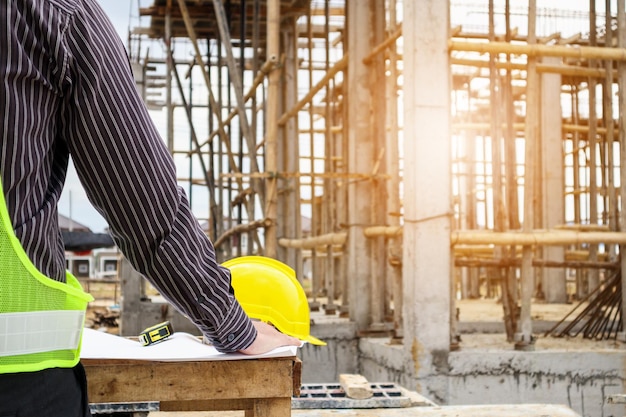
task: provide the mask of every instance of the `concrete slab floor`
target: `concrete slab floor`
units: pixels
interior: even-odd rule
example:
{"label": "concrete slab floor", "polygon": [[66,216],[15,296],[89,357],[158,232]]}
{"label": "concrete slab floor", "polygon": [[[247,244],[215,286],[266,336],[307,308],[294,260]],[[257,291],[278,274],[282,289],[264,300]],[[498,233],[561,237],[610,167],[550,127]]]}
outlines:
{"label": "concrete slab floor", "polygon": [[[565,406],[552,404],[520,404],[510,405],[486,405],[418,407],[375,409],[327,409],[293,410],[292,417],[331,417],[335,416],[352,417],[579,417],[581,416]],[[182,413],[170,412],[150,412],[148,417],[244,417],[244,411],[225,412],[186,412]]]}

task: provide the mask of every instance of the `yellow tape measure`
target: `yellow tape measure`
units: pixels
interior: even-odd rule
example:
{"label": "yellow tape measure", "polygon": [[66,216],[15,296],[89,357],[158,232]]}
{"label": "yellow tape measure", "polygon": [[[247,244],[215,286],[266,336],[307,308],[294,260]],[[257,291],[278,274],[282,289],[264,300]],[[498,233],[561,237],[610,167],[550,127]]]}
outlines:
{"label": "yellow tape measure", "polygon": [[164,340],[173,334],[173,330],[171,325],[169,321],[166,321],[150,327],[142,331],[139,335],[139,342],[144,346],[148,346],[160,342]]}

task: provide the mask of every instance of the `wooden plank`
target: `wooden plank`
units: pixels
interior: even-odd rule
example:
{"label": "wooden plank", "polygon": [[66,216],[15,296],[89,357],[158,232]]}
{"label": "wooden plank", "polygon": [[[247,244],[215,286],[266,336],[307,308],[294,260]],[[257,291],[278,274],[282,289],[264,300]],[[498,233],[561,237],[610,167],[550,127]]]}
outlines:
{"label": "wooden plank", "polygon": [[164,412],[169,412],[173,411],[178,412],[187,412],[204,411],[208,410],[213,411],[244,410],[251,410],[254,408],[255,400],[247,398],[240,398],[238,399],[206,400],[186,401],[161,401],[159,405],[159,411]]}
{"label": "wooden plank", "polygon": [[256,400],[252,410],[246,410],[245,417],[291,417],[291,398],[269,398],[267,399],[262,399]]}
{"label": "wooden plank", "polygon": [[292,394],[295,398],[300,396],[301,387],[302,383],[301,379],[302,373],[302,361],[296,357],[293,363],[293,372],[292,374],[293,388]]}
{"label": "wooden plank", "polygon": [[247,398],[269,398],[280,397],[291,398],[294,385],[293,377],[294,357],[253,360],[179,362],[103,361],[83,360],[88,379],[88,389],[90,401],[95,403],[153,401],[187,401],[223,399],[232,400]]}

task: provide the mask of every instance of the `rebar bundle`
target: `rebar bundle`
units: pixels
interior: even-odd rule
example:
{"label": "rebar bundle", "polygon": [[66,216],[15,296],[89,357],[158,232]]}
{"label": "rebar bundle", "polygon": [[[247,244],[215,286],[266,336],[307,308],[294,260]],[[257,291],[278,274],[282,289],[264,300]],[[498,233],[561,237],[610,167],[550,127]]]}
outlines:
{"label": "rebar bundle", "polygon": [[[545,336],[550,335],[554,337],[575,337],[582,334],[582,338],[600,340],[616,339],[618,332],[622,331],[621,302],[621,272],[617,271],[607,280],[601,284],[582,300],[567,315],[545,334]],[[565,326],[563,326],[567,318],[587,302],[589,301],[587,306],[570,322]]]}

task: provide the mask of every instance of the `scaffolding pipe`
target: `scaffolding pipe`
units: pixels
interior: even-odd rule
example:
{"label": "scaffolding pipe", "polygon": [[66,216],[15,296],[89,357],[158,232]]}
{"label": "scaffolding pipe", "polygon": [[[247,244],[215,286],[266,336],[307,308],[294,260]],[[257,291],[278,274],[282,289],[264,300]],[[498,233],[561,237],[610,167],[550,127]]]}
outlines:
{"label": "scaffolding pipe", "polygon": [[336,62],[334,66],[330,68],[324,77],[314,86],[310,90],[292,109],[285,113],[279,118],[277,123],[281,126],[285,124],[288,119],[296,115],[305,105],[311,101],[311,100],[329,81],[332,78],[339,72],[345,69],[348,63],[348,54],[347,52],[340,60]]}
{"label": "scaffolding pipe", "polygon": [[[626,232],[580,231],[574,230],[552,229],[550,230],[537,230],[529,232],[523,232],[509,231],[499,232],[472,230],[457,230],[451,232],[451,245],[518,245],[522,246],[535,245],[560,245],[581,244],[585,243],[592,244],[626,244]],[[364,237],[369,238],[381,237],[392,238],[403,235],[403,230],[401,226],[372,226],[364,229]]]}
{"label": "scaffolding pipe", "polygon": [[247,224],[241,224],[234,227],[224,232],[219,238],[214,241],[214,247],[218,247],[229,237],[236,234],[246,233],[257,229],[263,227],[268,227],[272,223],[270,219],[267,218],[259,220],[253,221]]}
{"label": "scaffolding pipe", "polygon": [[[564,65],[545,64],[537,63],[537,72],[542,73],[557,73],[562,75],[571,76],[605,78],[607,74],[605,70],[596,68],[592,68],[569,65]],[[480,68],[485,68],[489,67],[489,61],[481,59],[473,59],[452,57],[450,61],[452,65],[470,66]],[[498,69],[526,71],[527,67],[527,63],[518,63],[497,61],[495,64]],[[617,75],[617,70],[612,72]]]}
{"label": "scaffolding pipe", "polygon": [[365,237],[370,238],[380,237],[391,238],[397,237],[402,235],[402,226],[371,226],[373,227],[368,227],[364,229],[363,233]]}
{"label": "scaffolding pipe", "polygon": [[392,45],[402,34],[402,24],[400,23],[394,33],[390,36],[384,41],[373,48],[369,54],[363,58],[363,62],[365,65],[369,65],[377,55]]}
{"label": "scaffolding pipe", "polygon": [[[626,187],[622,186],[626,183],[626,122],[623,115],[626,110],[626,63],[620,62],[618,65],[618,83],[619,87],[618,98],[619,114],[623,116],[619,118],[618,136],[620,143],[620,182],[622,185],[620,188],[620,195],[622,203],[622,208],[619,215],[619,230],[626,230],[626,211],[623,207],[623,202],[626,201]],[[626,329],[626,289],[626,257],[625,253],[626,247],[623,243],[620,247],[621,285],[622,289],[621,294],[622,298],[621,305],[622,329]],[[617,43],[619,48],[626,48],[626,10],[623,2],[617,2],[617,12],[618,30]],[[622,332],[620,336],[621,341],[626,341],[626,333]]]}
{"label": "scaffolding pipe", "polygon": [[167,3],[165,18],[165,26],[164,41],[167,54],[166,63],[167,72],[166,79],[166,96],[165,101],[167,112],[166,141],[169,152],[173,154],[174,146],[174,132],[173,121],[174,117],[173,113],[174,109],[172,105],[172,73],[174,66],[172,54],[172,37],[171,33],[172,25],[171,18],[172,4],[172,0],[168,0]]}
{"label": "scaffolding pipe", "polygon": [[449,49],[452,51],[459,51],[483,53],[508,53],[518,55],[525,55],[535,57],[549,56],[556,57],[580,59],[592,59],[605,60],[626,61],[626,48],[613,48],[581,46],[574,47],[557,45],[527,44],[512,44],[497,41],[485,43],[449,40]]}
{"label": "scaffolding pipe", "polygon": [[[478,131],[487,131],[490,127],[490,122],[460,122],[458,123],[453,123],[451,127],[455,130]],[[590,131],[590,127],[585,125],[563,124],[562,127],[562,131],[567,132],[571,132],[586,133]],[[515,123],[511,126],[515,131],[522,132],[525,130],[525,123]],[[604,135],[607,131],[607,127],[596,127],[595,133]],[[503,123],[502,128],[509,126]]]}
{"label": "scaffolding pipe", "polygon": [[[587,135],[587,143],[589,155],[589,186],[588,196],[589,202],[589,221],[592,223],[601,223],[598,211],[598,198],[602,192],[598,190],[598,182],[597,157],[598,149],[601,145],[598,136],[598,128],[599,119],[597,113],[597,88],[598,81],[594,78],[590,78],[587,82],[588,96],[588,113],[587,120],[589,128]],[[589,25],[589,42],[592,47],[597,47],[597,33],[595,0],[589,0],[589,7],[590,14]],[[598,271],[593,270],[588,273],[586,278],[587,288],[593,288],[597,287],[600,281]],[[590,249],[590,259],[593,261],[597,260],[597,255],[598,249],[597,245],[591,245]],[[594,60],[590,60],[588,66],[595,67],[597,64]]]}
{"label": "scaffolding pipe", "polygon": [[[536,13],[537,9],[536,0],[529,0],[528,9],[528,63],[525,119],[526,119],[525,138],[523,213],[523,221],[522,230],[527,233],[531,233],[536,221],[535,204],[537,195],[536,178],[538,153],[537,148],[539,140],[539,79],[536,70],[537,59],[536,55],[529,53],[535,48],[542,47],[536,43]],[[531,304],[535,284],[534,273],[532,266],[533,247],[530,243],[522,248],[522,259],[520,277],[520,312],[518,324],[514,338],[516,350],[532,350],[534,343],[532,331]],[[505,48],[505,52],[516,53],[512,49]]]}
{"label": "scaffolding pipe", "polygon": [[292,239],[282,238],[278,240],[279,245],[287,248],[310,249],[316,248],[320,246],[337,245],[344,245],[347,239],[347,232],[339,232],[337,233],[332,233],[301,239]]}
{"label": "scaffolding pipe", "polygon": [[[619,269],[619,265],[614,263],[602,262],[580,261],[563,261],[565,262],[543,260],[539,259],[533,259],[532,264],[533,267],[542,268],[555,268],[590,269],[599,269],[614,270]],[[455,267],[519,267],[521,263],[521,259],[480,259],[476,258],[472,259],[458,258],[454,260]]]}
{"label": "scaffolding pipe", "polygon": [[[266,144],[265,161],[265,170],[270,173],[278,172],[279,168],[278,161],[278,126],[277,121],[279,113],[279,103],[281,95],[280,88],[281,72],[273,71],[268,78],[266,105],[266,125],[265,140]],[[271,221],[265,228],[265,244],[266,248],[265,255],[274,259],[277,255],[277,229],[276,225],[278,209],[278,177],[270,176],[265,181],[265,200],[260,200],[265,203],[264,212]],[[280,54],[280,0],[268,0],[267,5],[267,54],[270,60],[277,62]],[[252,142],[248,146],[255,146]]]}
{"label": "scaffolding pipe", "polygon": [[[258,86],[264,81],[266,75],[273,69],[277,62],[271,58],[265,62],[258,72],[252,83],[252,84],[248,91],[244,97],[244,103],[251,99],[254,95]],[[238,113],[237,109],[231,111],[223,121],[223,125],[228,125]],[[219,129],[211,132],[207,140],[199,146],[204,146],[210,143],[213,139],[216,136],[220,133]],[[192,154],[193,150],[187,153]]]}
{"label": "scaffolding pipe", "polygon": [[451,241],[453,246],[458,244],[475,245],[493,244],[494,245],[520,245],[524,246],[545,245],[569,245],[586,243],[591,244],[626,244],[626,232],[585,232],[554,230],[541,231],[519,232],[512,231],[506,232],[472,231],[453,231],[451,234]]}

